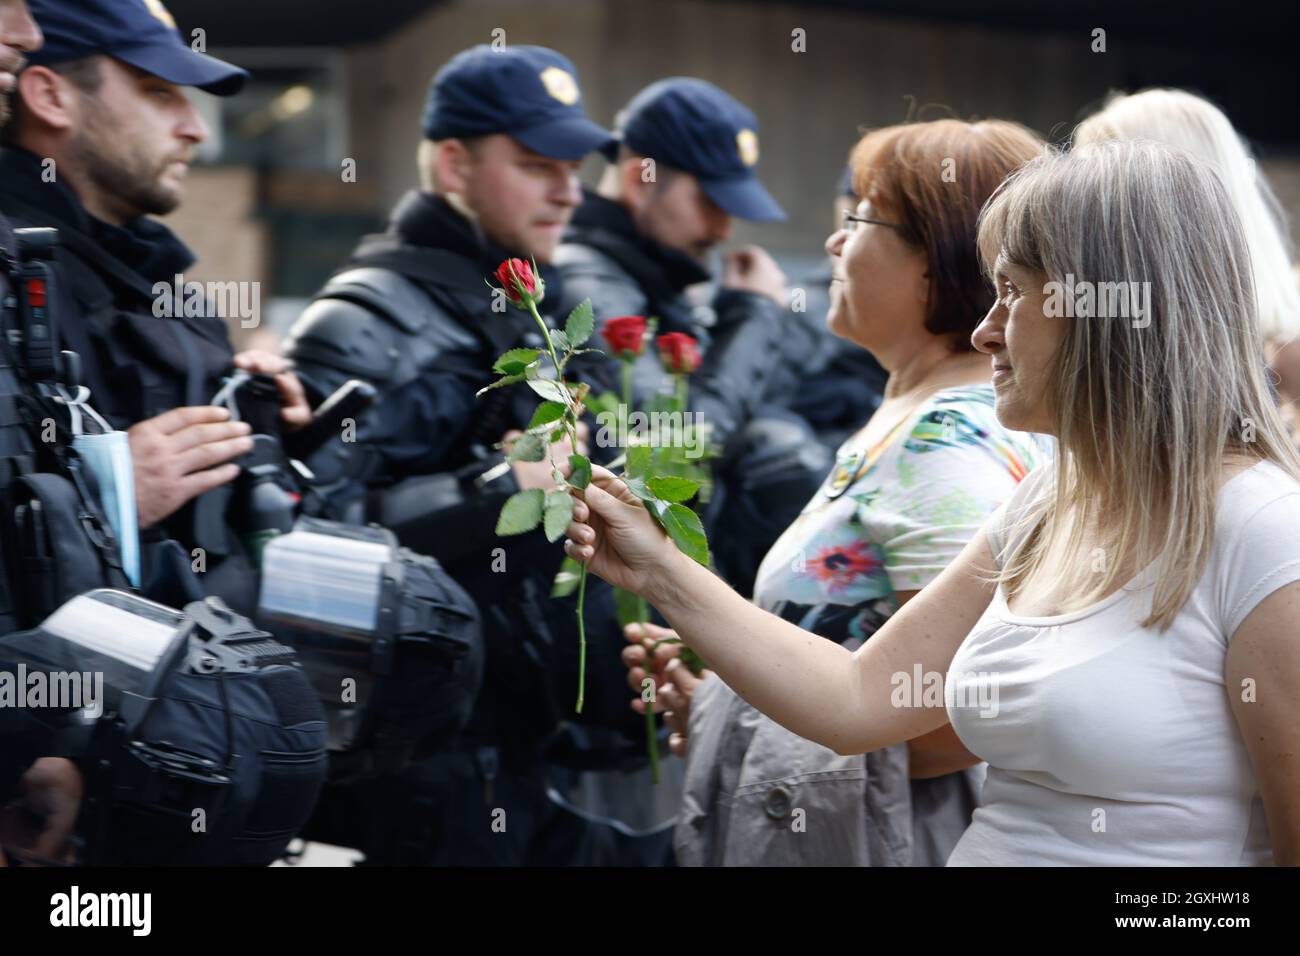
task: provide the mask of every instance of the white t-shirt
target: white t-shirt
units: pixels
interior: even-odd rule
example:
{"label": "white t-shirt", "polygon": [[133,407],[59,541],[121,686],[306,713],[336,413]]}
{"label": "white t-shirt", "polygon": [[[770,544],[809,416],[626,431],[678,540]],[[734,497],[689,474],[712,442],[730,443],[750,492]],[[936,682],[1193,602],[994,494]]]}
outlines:
{"label": "white t-shirt", "polygon": [[[1244,689],[1225,687],[1224,670],[1228,641],[1252,609],[1273,591],[1300,578],[1300,485],[1272,462],[1261,462],[1231,478],[1219,492],[1215,543],[1200,581],[1166,633],[1143,628],[1138,623],[1149,611],[1154,576],[1150,567],[1117,592],[1086,609],[1053,617],[1024,617],[1010,613],[1002,588],[954,656],[949,673],[948,715],[965,747],[990,764],[980,806],[948,865],[1205,866],[1272,865],[1272,854],[1259,788],[1228,697]],[[988,540],[1000,566],[1007,552],[1004,535],[1018,513],[1039,494],[1051,492],[1055,466],[1036,468],[993,517]]]}

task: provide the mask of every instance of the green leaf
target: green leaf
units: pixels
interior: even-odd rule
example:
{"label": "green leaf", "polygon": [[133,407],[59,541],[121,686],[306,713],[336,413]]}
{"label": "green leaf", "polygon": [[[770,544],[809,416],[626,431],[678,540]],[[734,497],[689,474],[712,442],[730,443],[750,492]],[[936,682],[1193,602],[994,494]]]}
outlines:
{"label": "green leaf", "polygon": [[523,433],[513,443],[507,457],[508,461],[538,462],[543,460],[546,454],[545,443],[540,436],[529,433]]}
{"label": "green leaf", "polygon": [[588,298],[573,309],[566,320],[565,331],[570,348],[575,348],[586,342],[590,337],[594,329],[594,314],[591,302]]}
{"label": "green leaf", "polygon": [[649,445],[636,445],[628,448],[626,469],[628,474],[637,477],[643,477],[650,465],[653,452]]}
{"label": "green leaf", "polygon": [[646,484],[656,497],[667,502],[684,502],[694,496],[699,489],[700,483],[691,479],[682,477],[657,477],[648,479]]}
{"label": "green leaf", "polygon": [[680,658],[683,662],[697,678],[707,667],[706,663],[694,650],[684,645],[680,653]]}
{"label": "green leaf", "polygon": [[670,504],[665,507],[660,502],[660,507],[652,508],[665,530],[684,554],[701,564],[707,567],[709,562],[709,554],[707,540],[700,519],[692,510],[681,504]]}
{"label": "green leaf", "polygon": [[580,582],[582,565],[573,559],[566,556],[554,580],[551,597],[556,598],[565,597],[575,592]]}
{"label": "green leaf", "polygon": [[551,344],[563,362],[562,355],[571,349],[569,339],[563,331],[553,330],[550,332]]}
{"label": "green leaf", "polygon": [[550,379],[529,379],[528,384],[538,395],[547,400],[567,404],[569,396],[566,389],[557,382]]}
{"label": "green leaf", "polygon": [[654,642],[649,652],[653,656],[660,646],[665,644],[682,645],[678,655],[682,661],[697,678],[703,670],[707,669],[707,665],[699,655],[677,637],[662,638]]}
{"label": "green leaf", "polygon": [[477,391],[475,397],[479,397],[488,391],[517,383],[524,380],[525,376],[521,374],[513,374],[504,377]]}
{"label": "green leaf", "polygon": [[558,420],[568,411],[564,403],[553,401],[544,401],[536,410],[526,429],[530,430]]}
{"label": "green leaf", "polygon": [[508,536],[526,533],[535,529],[542,522],[545,494],[542,489],[529,489],[515,494],[508,499],[503,506],[496,527],[496,534],[500,536]]}
{"label": "green leaf", "polygon": [[521,375],[527,367],[537,360],[541,350],[528,348],[515,348],[506,352],[498,358],[493,366],[494,371],[507,375]]}
{"label": "green leaf", "polygon": [[617,620],[621,628],[631,623],[643,623],[648,616],[648,611],[644,599],[632,592],[619,588],[614,588],[614,602]]}
{"label": "green leaf", "polygon": [[544,523],[545,533],[548,541],[555,542],[564,537],[566,528],[572,520],[573,508],[573,497],[565,490],[555,490],[545,496],[544,511]]}
{"label": "green leaf", "polygon": [[592,466],[590,461],[584,456],[577,454],[572,454],[569,458],[571,469],[570,484],[581,490],[586,488],[590,483],[592,476]]}
{"label": "green leaf", "polygon": [[564,428],[556,428],[552,433],[549,440],[553,444],[559,443],[567,437],[568,437],[568,431]]}
{"label": "green leaf", "polygon": [[656,500],[654,494],[650,492],[643,478],[632,476],[628,476],[623,479],[630,491],[640,499],[647,502],[653,502]]}

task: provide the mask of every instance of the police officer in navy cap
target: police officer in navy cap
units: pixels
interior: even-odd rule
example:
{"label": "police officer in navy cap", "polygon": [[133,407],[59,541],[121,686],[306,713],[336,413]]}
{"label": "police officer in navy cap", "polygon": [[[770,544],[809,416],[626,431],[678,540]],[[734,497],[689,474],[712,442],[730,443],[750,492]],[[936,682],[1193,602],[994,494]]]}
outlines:
{"label": "police officer in navy cap", "polygon": [[[716,567],[737,588],[748,591],[764,554],[817,488],[831,462],[805,422],[782,406],[795,396],[796,373],[815,355],[816,337],[800,317],[788,312],[786,278],[772,257],[756,245],[726,252],[719,276],[710,267],[735,218],[764,223],[783,222],[785,213],[759,180],[759,122],[752,111],[715,85],[696,78],[678,77],[657,81],[636,95],[619,115],[617,153],[594,192],[587,192],[555,261],[562,280],[560,311],[590,298],[598,321],[625,315],[656,316],[659,333],[683,332],[700,340],[704,362],[691,379],[691,410],[703,415],[716,450],[714,494],[704,514]],[[681,791],[679,762],[664,764],[665,785],[653,787],[645,770],[638,776],[617,768],[556,781],[557,807],[550,827],[558,832],[569,831],[575,847],[619,847],[617,859],[580,858],[574,862],[632,865],[654,861],[669,843]],[[634,387],[640,407],[665,384],[663,370],[650,347],[634,367]],[[584,747],[600,750],[609,733],[596,729],[574,729]],[[717,281],[712,296],[691,296],[687,290]],[[609,375],[620,362],[611,357]]]}
{"label": "police officer in navy cap", "polygon": [[[376,520],[398,532],[404,544],[434,556],[477,598],[489,655],[483,690],[470,725],[455,751],[436,755],[400,777],[329,789],[312,833],[321,839],[362,848],[369,863],[504,865],[554,861],[539,855],[539,833],[547,806],[544,770],[546,744],[562,720],[571,717],[578,641],[572,606],[549,596],[563,553],[540,533],[502,540],[494,532],[501,503],[520,489],[553,487],[549,462],[505,462],[496,445],[528,425],[537,397],[522,386],[475,395],[492,380],[494,359],[510,348],[543,345],[531,316],[498,303],[484,282],[507,256],[535,260],[547,282],[544,313],[560,289],[548,265],[582,197],[576,173],[582,157],[611,145],[613,136],[586,117],[577,72],[568,59],[546,47],[481,45],[454,56],[434,77],[422,119],[423,138],[415,158],[421,186],[399,200],[385,233],[366,237],[293,326],[284,348],[310,391],[327,394],[348,378],[362,378],[379,388],[379,404],[351,441],[339,439],[309,462],[316,475],[330,486],[330,515],[345,520]],[[589,648],[585,720],[610,722],[638,739],[637,717],[627,708],[619,658],[623,638],[611,622],[605,643]],[[609,590],[590,583],[586,601],[589,619],[614,617]]]}
{"label": "police officer in navy cap", "polygon": [[[197,515],[199,500],[229,484],[240,470],[233,461],[252,447],[247,425],[230,421],[227,411],[209,404],[234,364],[279,375],[286,426],[293,428],[311,419],[301,388],[282,360],[256,353],[233,354],[225,319],[216,315],[158,315],[156,285],[168,287],[196,261],[184,243],[155,217],[172,212],[183,200],[189,166],[209,130],[182,88],[191,85],[223,96],[239,91],[248,76],[244,70],[192,49],[182,38],[170,13],[159,0],[31,0],[30,6],[46,40],[18,77],[0,159],[0,206],[18,226],[57,227],[63,248],[54,265],[61,298],[59,321],[60,347],[79,354],[82,383],[91,389],[91,403],[114,428],[127,431],[133,457],[137,512],[142,535],[142,587],[152,598],[178,606],[204,593],[217,594],[240,613],[251,613],[256,599],[256,576],[233,527],[218,520],[201,530]],[[202,547],[207,569],[196,576],[188,556]],[[181,545],[184,560],[179,562],[166,540]]]}
{"label": "police officer in navy cap", "polygon": [[[155,283],[171,283],[195,261],[185,244],[152,216],[169,213],[182,202],[189,163],[209,131],[181,87],[196,86],[222,95],[236,92],[247,78],[244,70],[190,49],[160,0],[28,0],[44,46],[28,45],[20,73],[11,38],[0,37],[0,88],[10,99],[0,159],[0,208],[15,227],[56,227],[61,245],[48,265],[53,281],[47,290],[58,336],[55,348],[74,351],[80,360],[80,384],[90,387],[90,403],[113,428],[128,433],[140,540],[139,591],[148,598],[177,607],[212,594],[243,614],[251,613],[258,580],[233,527],[218,518],[208,538],[196,539],[195,506],[220,494],[240,470],[232,461],[252,447],[246,428],[207,404],[236,360],[221,317],[157,315]],[[38,581],[15,579],[25,614],[59,605],[91,582],[112,586],[93,557],[87,560],[70,539],[46,563],[51,570]],[[44,789],[59,818],[75,818],[79,778],[67,775],[65,763],[37,762],[19,788],[37,796]],[[295,829],[309,816],[312,803],[311,782],[324,768],[303,763],[302,787],[291,793],[280,790],[268,830]],[[310,415],[287,373],[281,378],[286,416]],[[285,707],[317,704],[305,681],[285,689]],[[21,2],[0,2],[0,29],[11,33]],[[9,457],[0,466],[6,481],[34,466]],[[204,712],[196,711],[191,729],[197,734],[222,732],[216,718],[204,728]],[[71,513],[56,503],[42,509],[50,529],[59,528],[52,515]],[[195,573],[195,547],[204,548],[207,573]],[[131,849],[149,855],[155,848],[138,844]],[[6,415],[5,429],[25,419]],[[71,365],[59,371],[65,385]],[[5,616],[17,606],[4,600]],[[80,499],[66,506],[75,515]]]}
{"label": "police officer in navy cap", "polygon": [[[703,414],[722,457],[716,464],[719,490],[705,518],[717,543],[718,568],[734,586],[747,591],[767,549],[821,482],[830,461],[803,420],[783,407],[795,398],[799,377],[816,356],[818,341],[803,316],[790,313],[785,275],[766,251],[754,246],[728,251],[716,276],[709,267],[713,252],[730,237],[732,218],[775,223],[786,217],[759,179],[760,131],[754,112],[714,85],[697,78],[675,77],[655,82],[637,94],[619,114],[619,151],[594,192],[587,194],[555,259],[563,281],[564,307],[590,297],[598,318],[632,314],[659,316],[660,332],[683,331],[702,340],[704,360],[691,382],[692,409]],[[652,354],[646,354],[636,367],[636,389],[643,397],[659,389],[662,374]],[[687,290],[714,281],[715,294],[703,305]]]}

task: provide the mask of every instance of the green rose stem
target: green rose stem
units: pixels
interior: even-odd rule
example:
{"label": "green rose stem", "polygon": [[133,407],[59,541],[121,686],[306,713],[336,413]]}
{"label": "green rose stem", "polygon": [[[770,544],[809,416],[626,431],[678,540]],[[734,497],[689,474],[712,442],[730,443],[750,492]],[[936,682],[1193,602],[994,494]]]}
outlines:
{"label": "green rose stem", "polygon": [[[654,705],[653,701],[646,702],[645,725],[647,748],[653,783],[657,785],[660,781],[659,758],[657,743],[657,729],[654,717]],[[622,399],[625,412],[632,409],[632,397],[633,365],[637,357],[624,355],[622,359]],[[635,621],[641,628],[641,632],[644,638],[644,626],[648,620],[648,607],[644,598],[637,594],[635,603],[636,613]],[[651,661],[647,656],[646,672],[649,673]]]}
{"label": "green rose stem", "polygon": [[[554,347],[549,328],[537,310],[535,301],[530,294],[524,297],[528,308],[542,333],[557,374],[564,401],[571,414],[563,419],[563,424],[569,436],[573,453],[578,454],[578,443],[576,431],[577,412],[570,393],[564,382],[560,363]],[[580,570],[576,611],[580,643],[579,656],[579,686],[575,709],[578,714],[582,713],[585,696],[585,671],[586,643],[584,609],[588,566],[584,561]]]}

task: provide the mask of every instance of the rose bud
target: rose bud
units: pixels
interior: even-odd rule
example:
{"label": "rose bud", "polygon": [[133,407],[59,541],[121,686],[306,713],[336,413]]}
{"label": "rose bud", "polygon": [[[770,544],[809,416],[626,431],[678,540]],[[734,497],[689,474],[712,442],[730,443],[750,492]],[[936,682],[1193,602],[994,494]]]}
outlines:
{"label": "rose bud", "polygon": [[610,319],[604,323],[601,333],[610,348],[612,354],[619,359],[628,360],[640,356],[644,350],[647,321],[644,316],[624,316]]}
{"label": "rose bud", "polygon": [[678,375],[690,375],[698,369],[702,361],[696,338],[684,333],[675,332],[662,335],[657,338],[660,360],[670,373]]}
{"label": "rose bud", "polygon": [[510,303],[519,309],[526,309],[530,302],[535,305],[542,301],[544,294],[544,282],[535,273],[529,262],[515,257],[502,262],[495,272],[495,277]]}

